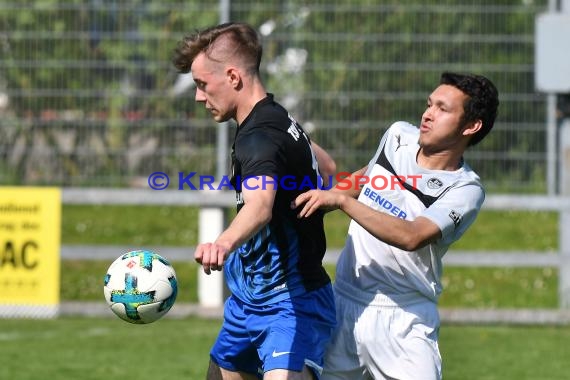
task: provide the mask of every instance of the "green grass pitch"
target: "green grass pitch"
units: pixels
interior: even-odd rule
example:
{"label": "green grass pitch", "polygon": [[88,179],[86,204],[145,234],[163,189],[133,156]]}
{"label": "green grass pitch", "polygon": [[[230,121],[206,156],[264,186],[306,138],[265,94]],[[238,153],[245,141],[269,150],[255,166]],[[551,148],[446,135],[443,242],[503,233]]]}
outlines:
{"label": "green grass pitch", "polygon": [[[166,317],[149,325],[132,325],[115,318],[63,318],[52,320],[0,320],[0,379],[21,380],[98,380],[121,379],[154,380],[163,379],[183,379],[196,380],[205,378],[209,352],[220,325],[220,320],[190,318],[176,319]],[[444,379],[449,380],[558,380],[567,379],[570,372],[570,362],[568,358],[568,342],[570,338],[570,327],[500,326],[469,326],[443,325],[441,332],[440,347],[444,363]]]}
{"label": "green grass pitch", "polygon": [[[111,316],[107,318],[85,317],[63,317],[52,320],[0,319],[0,379],[21,380],[98,380],[121,379],[153,380],[162,379],[204,379],[210,350],[221,323],[220,319],[174,318],[168,316],[150,325],[132,325]],[[443,359],[444,379],[449,380],[548,380],[567,379],[570,372],[569,350],[570,326],[470,326],[445,324],[441,328],[440,348]],[[113,244],[194,246],[197,238],[196,208],[135,207],[63,206],[62,244]],[[440,307],[543,308],[557,308],[557,270],[550,268],[446,268],[444,275],[445,288]],[[507,250],[557,250],[557,216],[551,213],[483,211],[471,230],[454,248],[468,250],[480,249]],[[109,264],[94,257],[92,261],[62,261],[62,300],[102,300],[102,278]],[[196,265],[190,261],[174,263],[181,289],[177,302],[196,302]],[[340,247],[346,235],[347,219],[340,213],[330,213],[326,218],[329,247]],[[328,265],[327,269],[334,277],[334,267]],[[528,222],[535,227],[531,230],[527,229]]]}

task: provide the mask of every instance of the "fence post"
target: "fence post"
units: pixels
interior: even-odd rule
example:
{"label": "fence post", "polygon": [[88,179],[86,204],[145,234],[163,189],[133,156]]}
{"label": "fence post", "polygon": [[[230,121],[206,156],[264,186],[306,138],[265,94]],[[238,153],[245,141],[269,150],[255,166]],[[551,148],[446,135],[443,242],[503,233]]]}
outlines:
{"label": "fence post", "polygon": [[[210,275],[206,275],[201,266],[198,269],[198,299],[200,306],[207,307],[222,307],[225,300],[226,291],[222,271],[213,271]],[[223,207],[202,207],[199,211],[199,243],[212,242],[223,232],[225,221],[225,215]],[[215,196],[216,190],[204,190],[210,192],[211,196]]]}
{"label": "fence post", "polygon": [[[560,308],[566,309],[570,308],[570,211],[567,207],[559,210],[559,250],[560,254],[559,277],[559,298]],[[570,119],[566,119],[560,127],[559,135],[560,137],[559,175],[560,185],[560,195],[564,197],[570,196]]]}

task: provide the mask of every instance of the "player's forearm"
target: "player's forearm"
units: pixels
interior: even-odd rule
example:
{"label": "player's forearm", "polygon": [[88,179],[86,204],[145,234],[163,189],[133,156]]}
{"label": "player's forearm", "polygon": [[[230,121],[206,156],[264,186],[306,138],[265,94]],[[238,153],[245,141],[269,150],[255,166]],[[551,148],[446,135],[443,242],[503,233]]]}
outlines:
{"label": "player's forearm", "polygon": [[250,238],[271,220],[271,208],[245,204],[233,220],[228,228],[216,239],[216,243],[225,246],[230,252],[233,251]]}
{"label": "player's forearm", "polygon": [[351,197],[343,197],[339,208],[375,237],[380,240],[388,244],[407,251],[411,251],[416,250],[426,245],[437,237],[438,230],[433,226],[425,224],[430,222],[420,221],[418,222],[405,220],[373,209]]}
{"label": "player's forearm", "polygon": [[359,178],[363,178],[362,177],[366,171],[367,167],[364,167],[356,171],[349,176],[343,179],[334,187],[330,190],[333,191],[338,192],[356,199],[360,193],[362,188],[359,182]]}

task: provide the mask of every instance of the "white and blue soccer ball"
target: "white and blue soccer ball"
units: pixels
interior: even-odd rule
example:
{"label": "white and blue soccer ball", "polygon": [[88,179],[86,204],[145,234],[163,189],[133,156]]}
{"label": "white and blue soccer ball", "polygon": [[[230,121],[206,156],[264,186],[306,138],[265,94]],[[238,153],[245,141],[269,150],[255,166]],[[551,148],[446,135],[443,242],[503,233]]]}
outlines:
{"label": "white and blue soccer ball", "polygon": [[176,299],[178,287],[176,274],[171,264],[163,257],[151,251],[145,250],[138,250],[125,253],[116,259],[110,266],[105,276],[104,283],[104,296],[110,308],[117,316],[125,321],[136,324],[145,324],[153,322],[163,317],[172,307]]}

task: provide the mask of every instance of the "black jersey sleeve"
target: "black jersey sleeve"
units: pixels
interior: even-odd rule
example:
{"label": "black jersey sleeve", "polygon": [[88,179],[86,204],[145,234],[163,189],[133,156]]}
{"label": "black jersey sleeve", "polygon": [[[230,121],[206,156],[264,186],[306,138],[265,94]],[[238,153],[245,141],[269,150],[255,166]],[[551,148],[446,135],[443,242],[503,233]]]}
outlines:
{"label": "black jersey sleeve", "polygon": [[284,172],[286,165],[286,159],[282,145],[279,140],[279,136],[261,128],[259,128],[240,139],[239,144],[236,149],[237,160],[240,162],[242,178],[257,176],[264,176],[279,177],[285,174]]}

